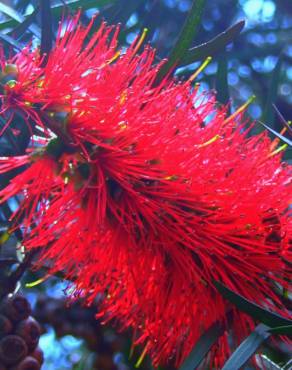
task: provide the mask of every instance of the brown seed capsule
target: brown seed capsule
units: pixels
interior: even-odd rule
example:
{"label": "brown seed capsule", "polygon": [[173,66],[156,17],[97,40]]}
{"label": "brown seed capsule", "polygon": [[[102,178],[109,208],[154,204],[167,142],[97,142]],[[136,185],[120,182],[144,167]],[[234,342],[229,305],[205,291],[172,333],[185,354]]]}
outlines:
{"label": "brown seed capsule", "polygon": [[38,361],[40,365],[42,365],[44,361],[44,354],[40,347],[37,347],[33,352],[31,355],[33,357]]}
{"label": "brown seed capsule", "polygon": [[15,366],[10,369],[13,370],[40,370],[41,368],[41,366],[38,361],[34,358],[30,356],[28,356]]}
{"label": "brown seed capsule", "polygon": [[41,334],[41,330],[40,326],[36,320],[32,317],[28,317],[28,318],[24,320],[19,322],[15,330],[15,333],[24,339],[27,345],[29,350],[32,351],[35,349],[38,343]]}
{"label": "brown seed capsule", "polygon": [[3,313],[13,321],[15,322],[23,320],[27,318],[31,313],[31,307],[29,303],[25,297],[18,295],[16,295],[10,298],[7,298],[2,302],[1,307],[1,312]]}
{"label": "brown seed capsule", "polygon": [[11,332],[13,328],[12,322],[4,315],[0,314],[0,337],[2,337],[10,333],[12,333]]}
{"label": "brown seed capsule", "polygon": [[0,340],[0,362],[4,363],[6,365],[13,365],[17,363],[23,359],[27,354],[28,353],[28,349],[26,344],[24,340],[20,337],[15,335],[8,335]]}

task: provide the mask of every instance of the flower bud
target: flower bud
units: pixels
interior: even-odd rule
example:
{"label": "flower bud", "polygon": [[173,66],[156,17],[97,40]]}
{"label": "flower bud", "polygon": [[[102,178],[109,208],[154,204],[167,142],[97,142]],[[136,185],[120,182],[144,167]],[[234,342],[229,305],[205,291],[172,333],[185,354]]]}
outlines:
{"label": "flower bud", "polygon": [[27,318],[31,313],[31,307],[27,299],[22,296],[18,295],[17,295],[10,298],[8,298],[3,301],[1,305],[1,309],[0,311],[13,321],[15,322],[23,320]]}
{"label": "flower bud", "polygon": [[15,335],[8,335],[0,340],[0,362],[4,363],[6,365],[13,365],[17,363],[23,359],[27,354],[28,353],[28,349],[26,344],[24,340],[20,337]]}
{"label": "flower bud", "polygon": [[38,361],[34,358],[30,356],[29,356],[24,359],[18,364],[12,368],[10,369],[13,370],[40,370],[41,366]]}
{"label": "flower bud", "polygon": [[13,326],[10,320],[4,315],[0,314],[0,337],[4,336],[8,334],[12,331],[13,327]]}
{"label": "flower bud", "polygon": [[40,365],[42,365],[44,361],[44,354],[40,347],[37,347],[33,352],[31,355],[33,357],[38,361]]}
{"label": "flower bud", "polygon": [[20,321],[15,330],[15,333],[24,339],[27,345],[29,350],[31,351],[35,349],[38,343],[41,334],[41,330],[40,326],[36,320],[32,317],[29,317],[21,322]]}

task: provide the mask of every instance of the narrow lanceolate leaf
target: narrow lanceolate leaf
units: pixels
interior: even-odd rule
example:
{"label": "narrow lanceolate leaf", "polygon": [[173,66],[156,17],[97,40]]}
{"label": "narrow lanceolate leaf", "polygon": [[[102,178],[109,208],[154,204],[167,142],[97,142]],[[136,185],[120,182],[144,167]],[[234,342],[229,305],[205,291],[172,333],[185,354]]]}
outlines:
{"label": "narrow lanceolate leaf", "polygon": [[261,125],[265,127],[265,128],[276,136],[284,142],[290,146],[292,146],[292,141],[285,137],[281,134],[271,128],[267,125],[260,121],[258,121]]}
{"label": "narrow lanceolate leaf", "polygon": [[222,53],[218,61],[218,64],[216,76],[216,87],[217,95],[216,95],[218,103],[226,104],[229,102],[229,98],[228,77],[228,61],[227,57],[226,52]]}
{"label": "narrow lanceolate leaf", "polygon": [[218,282],[214,282],[217,289],[222,295],[225,298],[235,305],[240,310],[248,314],[255,319],[273,328],[273,327],[284,326],[288,326],[292,325],[292,321],[275,313],[271,312],[248,300],[237,293],[234,292],[222,284]]}
{"label": "narrow lanceolate leaf", "polygon": [[46,55],[43,61],[45,65],[47,60],[47,59],[52,47],[53,39],[52,20],[51,7],[50,0],[41,0],[40,4],[41,18],[41,45],[40,47],[41,55]]}
{"label": "narrow lanceolate leaf", "polygon": [[182,29],[177,41],[174,46],[168,57],[168,61],[162,68],[158,76],[158,81],[162,79],[167,73],[181,62],[185,54],[193,41],[198,29],[200,24],[203,11],[205,6],[206,0],[193,0],[192,6],[185,22]]}
{"label": "narrow lanceolate leaf", "polygon": [[181,64],[185,64],[184,65],[192,63],[196,61],[204,59],[208,56],[213,56],[218,53],[224,50],[226,46],[234,40],[240,33],[245,25],[245,21],[241,20],[215,37],[207,42],[192,48],[188,50],[188,51],[181,60]]}
{"label": "narrow lanceolate leaf", "polygon": [[[72,11],[77,10],[81,8],[84,10],[92,8],[107,6],[111,5],[118,0],[69,0],[67,1],[61,1],[51,6],[53,16],[57,16],[63,13],[66,6]],[[4,29],[16,27],[18,23],[22,23],[26,18],[19,13],[15,12],[20,16],[16,19],[13,17],[12,19],[0,23],[0,30],[4,30]],[[34,35],[40,39],[41,32],[39,28],[32,24],[29,28],[32,33],[36,33],[30,28],[33,27],[33,28],[37,27],[38,33]],[[0,2],[0,10],[7,15],[7,13],[1,10],[2,6]]]}
{"label": "narrow lanceolate leaf", "polygon": [[282,60],[281,56],[280,56],[272,73],[272,75],[268,90],[267,97],[263,114],[262,119],[264,122],[269,121],[272,125],[274,121],[274,115],[273,102],[274,104],[277,97],[277,94],[281,72]]}
{"label": "narrow lanceolate leaf", "polygon": [[39,7],[37,7],[30,15],[26,17],[24,21],[14,28],[9,34],[10,34],[16,39],[20,38],[29,28],[35,22],[36,18],[37,15],[39,11]]}
{"label": "narrow lanceolate leaf", "polygon": [[19,42],[17,41],[12,37],[8,35],[4,34],[0,32],[0,39],[2,40],[14,48],[18,51],[22,50],[24,46]]}
{"label": "narrow lanceolate leaf", "polygon": [[196,344],[191,352],[182,365],[178,370],[192,370],[197,368],[200,364],[206,355],[207,355],[211,348],[223,334],[225,329],[223,324],[217,322],[211,326],[201,337]]}
{"label": "narrow lanceolate leaf", "polygon": [[[2,13],[16,21],[18,23],[22,23],[25,21],[25,17],[21,14],[12,8],[0,2],[0,12],[2,12]],[[29,30],[38,38],[40,38],[41,33],[39,27],[33,24],[29,26]]]}
{"label": "narrow lanceolate leaf", "polygon": [[286,335],[284,336],[292,337],[292,325],[287,325],[289,326],[283,326],[271,328],[270,327],[269,331],[271,334]]}
{"label": "narrow lanceolate leaf", "polygon": [[221,370],[238,370],[242,368],[255,353],[259,347],[271,334],[269,331],[269,327],[263,324],[259,324],[253,332],[244,340],[227,361]]}
{"label": "narrow lanceolate leaf", "polygon": [[291,136],[292,134],[292,128],[289,124],[288,121],[286,121],[284,117],[275,104],[273,104],[273,107],[282,124],[284,125],[290,134]]}

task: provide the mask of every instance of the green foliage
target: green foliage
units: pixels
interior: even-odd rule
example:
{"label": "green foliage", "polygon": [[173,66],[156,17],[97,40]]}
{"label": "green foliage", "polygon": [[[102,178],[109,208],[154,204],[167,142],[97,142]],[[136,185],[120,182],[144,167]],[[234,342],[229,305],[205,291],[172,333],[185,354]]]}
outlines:
{"label": "green foliage", "polygon": [[249,360],[252,357],[259,347],[271,334],[268,330],[269,328],[263,324],[259,324],[256,328],[240,345],[234,352],[225,364],[222,370],[240,370]]}
{"label": "green foliage", "polygon": [[219,34],[209,41],[202,44],[189,49],[186,52],[182,58],[181,63],[184,64],[189,64],[195,62],[195,61],[204,59],[209,56],[213,56],[222,51],[224,51],[225,47],[232,42],[235,38],[239,36],[240,32],[243,30],[245,23],[243,20],[238,22],[221,33]]}
{"label": "green foliage", "polygon": [[177,41],[168,56],[168,60],[165,65],[161,69],[158,77],[160,80],[171,70],[176,66],[178,66],[182,60],[184,55],[188,50],[193,40],[196,35],[199,25],[200,26],[202,14],[204,9],[206,0],[193,0],[192,6],[190,10],[186,20],[183,26]]}
{"label": "green foliage", "polygon": [[223,323],[216,322],[204,333],[202,335],[192,350],[190,354],[179,369],[180,370],[192,370],[197,368],[203,360],[210,350],[211,348],[217,341],[224,332],[225,330]]}
{"label": "green foliage", "polygon": [[222,295],[225,298],[235,305],[238,309],[246,313],[255,319],[273,328],[280,326],[288,326],[292,324],[292,320],[287,319],[275,313],[273,313],[263,308],[241,296],[240,294],[234,292],[219,282],[214,282],[217,289]]}

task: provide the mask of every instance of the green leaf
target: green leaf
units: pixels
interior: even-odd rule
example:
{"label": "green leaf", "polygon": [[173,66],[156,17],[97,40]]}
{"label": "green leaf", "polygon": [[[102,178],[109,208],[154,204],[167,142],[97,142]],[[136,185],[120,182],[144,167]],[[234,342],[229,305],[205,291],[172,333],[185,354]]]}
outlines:
{"label": "green leaf", "polygon": [[292,146],[292,141],[282,135],[265,124],[263,122],[259,121],[258,121],[261,125],[265,127],[265,128],[276,136],[284,142],[290,146]]}
{"label": "green leaf", "polygon": [[271,334],[283,335],[287,336],[292,337],[292,325],[289,325],[285,326],[281,326],[268,329]]}
{"label": "green leaf", "polygon": [[[84,10],[98,7],[98,8],[109,5],[113,4],[118,0],[69,0],[67,1],[61,1],[55,4],[51,7],[53,16],[57,16],[62,14],[66,6],[72,11],[76,11],[81,8]],[[0,23],[0,30],[16,27],[16,25],[23,22],[27,18],[19,13],[15,12],[11,7],[10,9],[18,15],[18,19],[11,17],[13,19],[6,21]],[[38,35],[36,35],[40,40],[41,36],[41,32],[40,29],[36,26],[33,25],[29,27],[37,27],[38,29]],[[2,5],[0,2],[0,12]],[[29,28],[32,33],[34,32]],[[3,13],[8,14],[3,11]],[[26,16],[29,17],[30,15]]]}
{"label": "green leaf", "polygon": [[39,11],[39,7],[37,7],[30,15],[26,17],[24,21],[17,26],[11,31],[8,33],[10,34],[16,39],[20,38],[34,22]]}
{"label": "green leaf", "polygon": [[280,79],[282,62],[282,57],[280,56],[272,73],[272,75],[269,87],[267,94],[267,99],[265,105],[264,111],[262,117],[262,121],[266,122],[269,121],[273,126],[274,120],[274,115],[273,102],[274,104],[277,97],[277,93]]}
{"label": "green leaf", "polygon": [[185,22],[182,29],[177,41],[176,42],[168,57],[168,61],[164,64],[160,71],[158,75],[157,82],[159,82],[167,73],[181,62],[185,54],[193,41],[198,29],[200,24],[203,11],[205,6],[206,0],[193,0],[192,6]]}
{"label": "green leaf", "polygon": [[290,134],[291,136],[292,134],[292,127],[290,126],[288,121],[286,121],[284,117],[275,104],[272,105],[274,109],[277,114],[277,115],[282,123],[286,128]]}
{"label": "green leaf", "polygon": [[19,42],[17,41],[12,37],[8,35],[4,34],[0,32],[0,39],[1,39],[13,47],[17,50],[20,51],[22,50],[24,46]]}
{"label": "green leaf", "polygon": [[263,324],[259,324],[253,332],[244,340],[227,361],[221,370],[238,370],[242,368],[254,354],[262,343],[272,334],[267,330],[270,328]]}
{"label": "green leaf", "polygon": [[219,338],[219,337],[223,335],[225,329],[222,323],[217,322],[211,326],[200,338],[194,347],[189,355],[183,363],[179,369],[180,370],[192,370],[197,368],[204,358],[208,353],[213,345]]}
{"label": "green leaf", "polygon": [[40,49],[41,55],[45,55],[44,59],[43,60],[43,67],[46,63],[53,44],[53,38],[52,19],[52,15],[50,3],[50,0],[41,0],[40,4],[41,20],[41,42]]}
{"label": "green leaf", "polygon": [[229,102],[229,98],[228,77],[228,61],[226,53],[223,53],[220,57],[218,61],[218,64],[216,76],[216,89],[217,93],[216,97],[218,102],[224,104],[224,105],[228,103]]}
{"label": "green leaf", "polygon": [[196,61],[204,59],[209,56],[213,56],[217,53],[220,52],[239,35],[245,24],[244,20],[238,22],[232,26],[221,33],[211,40],[207,42],[190,49],[188,51],[182,59],[180,63],[185,65],[192,63]]}
{"label": "green leaf", "polygon": [[273,313],[248,300],[237,293],[234,292],[222,284],[218,282],[214,282],[217,289],[222,295],[225,298],[231,302],[240,310],[246,313],[255,319],[271,327],[284,326],[288,326],[292,324],[292,320],[287,319],[275,313]]}
{"label": "green leaf", "polygon": [[[4,13],[6,15],[14,20],[18,23],[22,23],[25,21],[25,17],[21,14],[12,8],[7,5],[0,3],[0,12]],[[31,25],[27,28],[38,38],[40,38],[41,33],[39,27],[35,25]]]}

